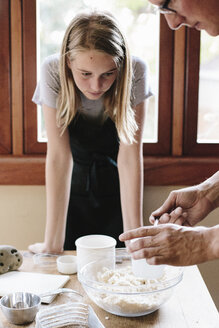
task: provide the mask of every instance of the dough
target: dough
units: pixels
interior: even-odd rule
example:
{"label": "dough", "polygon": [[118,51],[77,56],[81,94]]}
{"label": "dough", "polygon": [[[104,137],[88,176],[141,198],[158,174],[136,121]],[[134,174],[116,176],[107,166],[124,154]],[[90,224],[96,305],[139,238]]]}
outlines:
{"label": "dough", "polygon": [[[97,281],[104,284],[104,290],[110,293],[104,292],[104,291],[91,296],[95,298],[95,301],[98,305],[111,313],[117,314],[119,315],[136,316],[152,312],[159,308],[162,303],[170,296],[171,288],[163,291],[159,291],[161,284],[165,284],[166,277],[165,273],[160,279],[148,280],[134,276],[131,267],[128,267],[112,270],[105,268],[100,272],[97,273]],[[97,289],[101,289],[101,287],[97,285]]]}

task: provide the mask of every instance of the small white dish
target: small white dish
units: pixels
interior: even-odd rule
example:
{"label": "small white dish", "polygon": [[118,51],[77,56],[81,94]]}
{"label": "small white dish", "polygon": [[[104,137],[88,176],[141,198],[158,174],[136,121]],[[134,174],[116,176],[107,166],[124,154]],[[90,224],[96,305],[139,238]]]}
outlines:
{"label": "small white dish", "polygon": [[60,273],[65,274],[73,274],[77,272],[77,257],[73,255],[62,255],[64,256],[59,256],[56,261],[57,263],[57,268]]}

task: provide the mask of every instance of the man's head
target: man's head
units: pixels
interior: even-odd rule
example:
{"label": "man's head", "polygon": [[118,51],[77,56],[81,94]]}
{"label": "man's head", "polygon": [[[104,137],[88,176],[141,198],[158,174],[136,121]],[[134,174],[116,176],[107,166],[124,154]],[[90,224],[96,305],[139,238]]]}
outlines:
{"label": "man's head", "polygon": [[213,36],[219,35],[219,0],[158,0],[148,0],[153,4],[158,6],[162,11],[160,12],[164,13],[168,24],[171,29],[178,29],[180,26],[185,25],[195,28],[198,30],[206,30],[206,32]]}

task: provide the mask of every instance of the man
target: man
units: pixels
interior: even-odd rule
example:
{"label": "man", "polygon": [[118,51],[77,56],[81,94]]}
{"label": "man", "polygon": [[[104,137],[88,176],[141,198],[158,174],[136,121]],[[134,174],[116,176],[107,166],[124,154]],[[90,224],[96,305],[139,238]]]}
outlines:
{"label": "man", "polygon": [[[196,186],[174,191],[172,191],[167,199],[162,206],[151,214],[149,222],[154,223],[156,217],[159,217],[159,226],[147,226],[125,232],[120,237],[120,241],[127,241],[134,238],[139,238],[127,246],[134,259],[147,258],[148,264],[166,264],[183,266],[197,264],[215,259],[219,259],[219,225],[210,228],[202,227],[191,228],[199,222],[213,210],[219,206],[219,171],[204,182]],[[156,5],[160,13],[164,14],[168,24],[171,29],[177,29],[184,25],[200,30],[205,29],[210,35],[215,36],[219,35],[219,0],[169,0],[165,1],[155,0],[149,0],[152,4]]]}
{"label": "man", "polygon": [[195,28],[198,30],[206,30],[207,33],[213,36],[219,35],[219,4],[218,0],[171,0],[167,1],[153,0],[148,0],[153,4],[158,6],[158,10],[164,14],[168,24],[171,29],[178,29],[181,25],[186,25],[190,27]]}

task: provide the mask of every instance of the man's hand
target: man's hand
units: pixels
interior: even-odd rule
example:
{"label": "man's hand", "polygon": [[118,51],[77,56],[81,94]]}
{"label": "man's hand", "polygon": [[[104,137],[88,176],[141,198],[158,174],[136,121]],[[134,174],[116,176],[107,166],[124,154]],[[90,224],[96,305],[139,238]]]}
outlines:
{"label": "man's hand", "polygon": [[198,186],[190,187],[177,190],[171,192],[166,200],[161,207],[152,213],[149,219],[152,224],[156,216],[160,217],[159,223],[173,223],[181,225],[189,226],[193,226],[199,222],[204,219],[207,214],[215,208],[212,203],[209,199],[206,190],[202,190],[201,185]]}
{"label": "man's hand", "polygon": [[161,224],[155,227],[153,226],[147,226],[125,232],[118,237],[122,241],[126,241],[135,238],[140,238],[129,244],[128,249],[134,259],[146,258],[149,264],[166,264],[178,266],[186,266],[201,263],[216,257],[213,251],[213,233],[211,228],[197,227],[196,228],[186,227],[167,223],[169,224]]}

